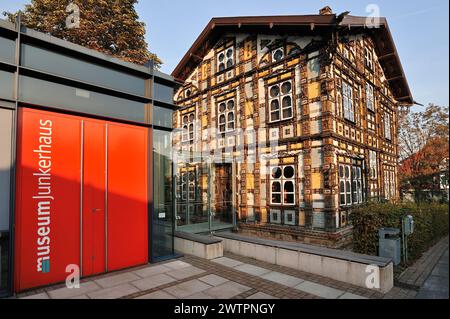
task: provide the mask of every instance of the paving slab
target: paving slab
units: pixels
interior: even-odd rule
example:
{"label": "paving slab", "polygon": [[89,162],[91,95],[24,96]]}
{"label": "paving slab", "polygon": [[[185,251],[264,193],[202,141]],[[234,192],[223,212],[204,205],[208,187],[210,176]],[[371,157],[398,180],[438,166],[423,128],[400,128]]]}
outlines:
{"label": "paving slab", "polygon": [[215,299],[212,296],[208,295],[203,292],[200,292],[193,295],[187,297],[184,299],[193,300],[204,300]]}
{"label": "paving slab", "polygon": [[116,299],[130,295],[139,292],[138,288],[132,285],[127,283],[128,284],[123,284],[121,285],[108,288],[93,292],[88,294],[88,297],[92,299]]}
{"label": "paving slab", "polygon": [[153,289],[157,287],[171,283],[176,281],[174,278],[169,276],[165,274],[158,274],[160,275],[156,275],[135,281],[132,282],[132,286],[133,285],[142,291]]}
{"label": "paving slab", "polygon": [[158,291],[148,294],[135,298],[136,299],[171,299],[175,299],[175,297],[171,295],[164,291]]}
{"label": "paving slab", "polygon": [[240,284],[235,282],[230,281],[225,283],[209,289],[204,291],[204,293],[213,297],[213,298],[220,299],[229,299],[241,294],[249,290],[251,290],[251,288]]}
{"label": "paving slab", "polygon": [[339,290],[322,285],[307,281],[305,281],[294,288],[296,289],[316,296],[327,299],[336,299],[343,295],[344,291]]}
{"label": "paving slab", "polygon": [[158,265],[156,266],[152,266],[141,269],[134,271],[134,273],[140,277],[144,278],[149,277],[160,274],[168,272],[174,270],[170,268],[163,265]]}
{"label": "paving slab", "polygon": [[190,266],[185,268],[174,270],[172,270],[166,273],[168,275],[178,280],[181,280],[198,275],[207,272],[199,268],[192,266]]}
{"label": "paving slab", "polygon": [[241,262],[240,261],[225,257],[221,257],[213,260],[211,261],[220,264],[224,266],[233,268],[234,267],[244,264],[245,263]]}
{"label": "paving slab", "polygon": [[273,271],[268,273],[261,276],[261,278],[277,283],[283,285],[290,287],[294,287],[298,285],[303,282],[304,282],[304,280],[296,277],[284,274],[277,272]]}
{"label": "paving slab", "polygon": [[104,288],[109,288],[134,281],[140,279],[140,277],[135,274],[131,272],[127,272],[121,274],[109,276],[107,277],[95,280],[95,282],[99,285]]}
{"label": "paving slab", "polygon": [[191,264],[178,260],[164,264],[162,265],[169,268],[173,270],[176,270],[189,267],[192,266]]}
{"label": "paving slab", "polygon": [[279,299],[279,298],[266,294],[262,292],[258,292],[258,293],[252,295],[246,298],[246,299],[257,300],[275,299]]}
{"label": "paving slab", "polygon": [[43,292],[44,293],[41,293],[25,297],[19,299],[50,299],[49,295],[47,293]]}
{"label": "paving slab", "polygon": [[337,299],[349,299],[353,300],[366,299],[368,299],[364,297],[359,295],[358,295],[346,292],[347,293],[345,293]]}
{"label": "paving slab", "polygon": [[185,298],[189,296],[191,296],[199,292],[201,292],[211,288],[211,286],[203,282],[196,279],[176,285],[164,289],[164,291],[178,298]]}
{"label": "paving slab", "polygon": [[92,281],[89,282],[81,283],[80,288],[76,288],[70,289],[66,287],[47,292],[49,295],[51,299],[68,299],[85,294],[103,289],[99,285]]}
{"label": "paving slab", "polygon": [[261,276],[263,275],[271,272],[271,270],[270,270],[256,266],[249,264],[244,264],[234,267],[234,269],[251,275],[256,276]]}
{"label": "paving slab", "polygon": [[229,281],[228,279],[224,278],[214,274],[210,274],[210,275],[205,276],[197,279],[208,284],[212,286],[217,286]]}

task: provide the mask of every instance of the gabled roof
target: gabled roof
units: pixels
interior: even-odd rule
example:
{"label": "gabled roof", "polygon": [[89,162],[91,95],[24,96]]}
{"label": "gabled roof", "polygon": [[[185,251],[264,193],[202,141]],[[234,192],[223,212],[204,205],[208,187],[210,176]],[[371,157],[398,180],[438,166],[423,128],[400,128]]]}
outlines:
{"label": "gabled roof", "polygon": [[367,18],[347,15],[338,17],[334,14],[327,15],[308,15],[274,16],[234,17],[213,18],[208,24],[174,70],[171,75],[181,82],[185,81],[188,76],[202,60],[204,55],[210,50],[224,33],[235,32],[262,32],[284,34],[288,34],[292,32],[306,34],[315,34],[338,29],[356,33],[361,32],[372,34],[381,66],[384,70],[387,80],[392,88],[394,97],[402,104],[409,105],[415,104],[394,42],[386,18],[380,18],[380,28],[368,28],[366,24]]}

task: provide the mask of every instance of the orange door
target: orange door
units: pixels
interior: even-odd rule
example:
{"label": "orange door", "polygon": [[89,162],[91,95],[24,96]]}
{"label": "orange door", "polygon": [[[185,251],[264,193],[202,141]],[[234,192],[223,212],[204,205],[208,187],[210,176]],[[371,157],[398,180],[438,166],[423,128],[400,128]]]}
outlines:
{"label": "orange door", "polygon": [[15,292],[64,281],[67,275],[66,267],[72,264],[79,265],[80,257],[80,197],[81,129],[80,121],[73,117],[50,112],[21,108],[19,112],[19,130],[18,137],[16,209],[15,220]]}
{"label": "orange door", "polygon": [[108,126],[108,222],[107,226],[108,232],[108,271],[116,270],[148,263],[148,196],[147,173],[148,129],[134,126],[111,123]]}
{"label": "orange door", "polygon": [[84,151],[83,184],[83,207],[82,234],[83,238],[82,245],[83,258],[82,267],[82,276],[89,276],[105,272],[106,270],[105,220],[106,216],[106,162],[105,149],[106,141],[105,126],[104,122],[83,120],[84,134],[84,138],[83,147]]}

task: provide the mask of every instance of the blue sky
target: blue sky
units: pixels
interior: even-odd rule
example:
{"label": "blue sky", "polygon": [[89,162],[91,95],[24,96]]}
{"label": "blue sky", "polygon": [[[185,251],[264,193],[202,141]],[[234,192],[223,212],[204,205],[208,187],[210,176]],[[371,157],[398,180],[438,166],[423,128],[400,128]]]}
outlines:
{"label": "blue sky", "polygon": [[[416,100],[423,104],[433,103],[449,106],[449,0],[401,0],[397,1],[387,0],[374,0],[370,1],[354,0],[331,0],[327,1],[317,0],[236,0],[219,1],[215,0],[168,0],[164,1],[140,0],[137,9],[141,20],[147,24],[147,39],[150,45],[150,50],[156,53],[165,63],[161,70],[170,74],[179,61],[212,17],[226,16],[296,14],[314,14],[325,5],[330,5],[337,14],[348,10],[354,15],[367,15],[366,6],[372,3],[379,5],[381,15],[387,18],[403,64],[411,89]],[[25,4],[31,2],[24,0],[0,0],[0,11],[20,9]]]}

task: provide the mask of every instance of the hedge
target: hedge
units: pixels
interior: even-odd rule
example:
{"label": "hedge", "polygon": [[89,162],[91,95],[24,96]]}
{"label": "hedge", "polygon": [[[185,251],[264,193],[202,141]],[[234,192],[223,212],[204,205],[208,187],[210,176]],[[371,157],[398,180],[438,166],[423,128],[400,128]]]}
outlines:
{"label": "hedge", "polygon": [[397,204],[389,203],[369,203],[363,206],[357,207],[352,210],[351,218],[354,229],[353,236],[353,248],[355,252],[372,255],[378,254],[378,229],[385,227],[401,228],[401,219],[408,214],[414,216],[414,234],[408,237],[408,262],[411,263],[420,258],[423,253],[441,238],[445,236],[449,233],[449,208],[448,204],[432,203],[431,202],[417,204],[413,203],[401,203]]}

